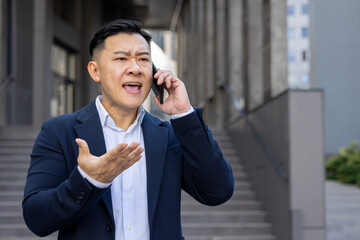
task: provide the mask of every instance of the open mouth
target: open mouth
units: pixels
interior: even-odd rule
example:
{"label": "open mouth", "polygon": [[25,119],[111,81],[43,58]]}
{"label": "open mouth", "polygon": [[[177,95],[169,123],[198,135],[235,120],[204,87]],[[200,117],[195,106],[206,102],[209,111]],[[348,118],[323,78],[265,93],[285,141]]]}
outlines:
{"label": "open mouth", "polygon": [[140,92],[142,85],[142,84],[134,82],[131,82],[123,84],[123,87],[127,92],[132,93],[136,93]]}

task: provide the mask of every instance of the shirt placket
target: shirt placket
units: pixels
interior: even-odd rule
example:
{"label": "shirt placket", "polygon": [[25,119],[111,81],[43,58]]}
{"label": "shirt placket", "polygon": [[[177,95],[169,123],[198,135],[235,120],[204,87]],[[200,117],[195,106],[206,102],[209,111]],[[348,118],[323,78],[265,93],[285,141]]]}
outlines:
{"label": "shirt placket", "polygon": [[[132,193],[133,189],[133,179],[134,171],[136,171],[136,166],[134,165],[130,168],[129,168],[122,173],[123,174],[122,189],[122,194],[123,216],[123,226],[125,239],[134,239],[133,233],[134,233],[134,207],[133,201],[135,200]],[[127,134],[126,132],[124,141],[128,144],[130,144],[135,141],[131,135],[131,133]]]}

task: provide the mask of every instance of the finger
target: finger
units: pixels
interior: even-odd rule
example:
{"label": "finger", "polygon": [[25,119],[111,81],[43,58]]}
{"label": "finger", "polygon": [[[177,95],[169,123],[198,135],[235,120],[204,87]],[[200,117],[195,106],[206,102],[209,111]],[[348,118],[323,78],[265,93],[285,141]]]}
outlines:
{"label": "finger", "polygon": [[88,145],[85,140],[78,138],[76,139],[75,140],[79,148],[79,155],[90,155],[90,151],[89,150]]}
{"label": "finger", "polygon": [[170,74],[171,76],[171,72],[162,72],[159,77],[158,80],[157,84],[160,85],[165,82],[165,80]]}
{"label": "finger", "polygon": [[133,159],[134,159],[141,155],[141,154],[144,150],[144,148],[140,147],[136,149],[129,154],[128,157],[130,161]]}
{"label": "finger", "polygon": [[160,104],[159,97],[155,96],[154,95],[153,100],[157,106],[161,109],[161,106],[163,105]]}
{"label": "finger", "polygon": [[170,75],[166,77],[165,80],[166,86],[168,90],[170,88],[172,84],[173,77],[174,76]]}
{"label": "finger", "polygon": [[142,158],[142,155],[139,155],[134,158],[128,160],[130,161],[127,161],[127,163],[125,169],[123,171],[129,168]]}
{"label": "finger", "polygon": [[105,154],[108,158],[109,160],[113,160],[116,159],[116,158],[119,154],[120,153],[129,145],[125,143],[120,143],[122,144],[119,144],[115,147],[113,148]]}
{"label": "finger", "polygon": [[139,147],[140,144],[136,142],[134,142],[132,143],[120,152],[119,152],[118,156],[126,157],[132,152]]}
{"label": "finger", "polygon": [[158,77],[160,73],[160,69],[158,68],[157,67],[157,71],[154,76],[155,78],[159,78]]}

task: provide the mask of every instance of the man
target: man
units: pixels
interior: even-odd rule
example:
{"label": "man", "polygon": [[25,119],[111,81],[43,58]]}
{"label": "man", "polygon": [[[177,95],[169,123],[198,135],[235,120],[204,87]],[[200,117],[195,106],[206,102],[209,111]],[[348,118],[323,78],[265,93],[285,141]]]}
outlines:
{"label": "man", "polygon": [[150,47],[151,37],[141,29],[140,23],[127,20],[117,20],[104,25],[94,36],[90,44],[90,54],[92,58],[88,65],[88,71],[94,81],[100,83],[102,94],[97,99],[81,110],[72,114],[64,115],[45,121],[34,145],[23,201],[23,216],[29,228],[39,236],[46,236],[59,229],[58,239],[87,240],[93,239],[140,240],[184,239],[181,232],[180,211],[181,188],[200,202],[207,205],[220,205],[232,196],[234,186],[232,171],[202,118],[201,110],[192,108],[184,84],[170,71],[158,70],[154,77],[158,79],[157,85],[164,84],[169,95],[162,105],[155,96],[154,101],[163,112],[172,116],[171,124],[167,122],[162,122],[144,111],[141,106],[148,95],[152,84],[152,65]]}

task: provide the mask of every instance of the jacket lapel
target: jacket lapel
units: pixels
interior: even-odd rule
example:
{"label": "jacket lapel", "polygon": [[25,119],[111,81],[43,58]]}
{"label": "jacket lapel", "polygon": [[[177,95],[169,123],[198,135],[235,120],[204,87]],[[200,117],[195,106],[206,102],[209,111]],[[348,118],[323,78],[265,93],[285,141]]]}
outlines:
{"label": "jacket lapel", "polygon": [[[96,108],[95,101],[93,102],[81,110],[77,120],[81,123],[74,127],[76,133],[78,137],[86,141],[88,145],[91,154],[96,156],[100,156],[106,153],[106,147],[103,132],[98,113]],[[104,202],[109,213],[113,219],[113,211],[112,207],[111,190],[107,190],[103,197]]]}
{"label": "jacket lapel", "polygon": [[156,123],[151,119],[152,117],[146,114],[143,121],[142,126],[143,133],[144,139],[146,160],[147,176],[147,183],[148,205],[149,222],[150,232],[152,229],[155,212],[162,180],[164,164],[166,155],[167,148],[168,134],[168,129],[159,125],[160,122]]}

